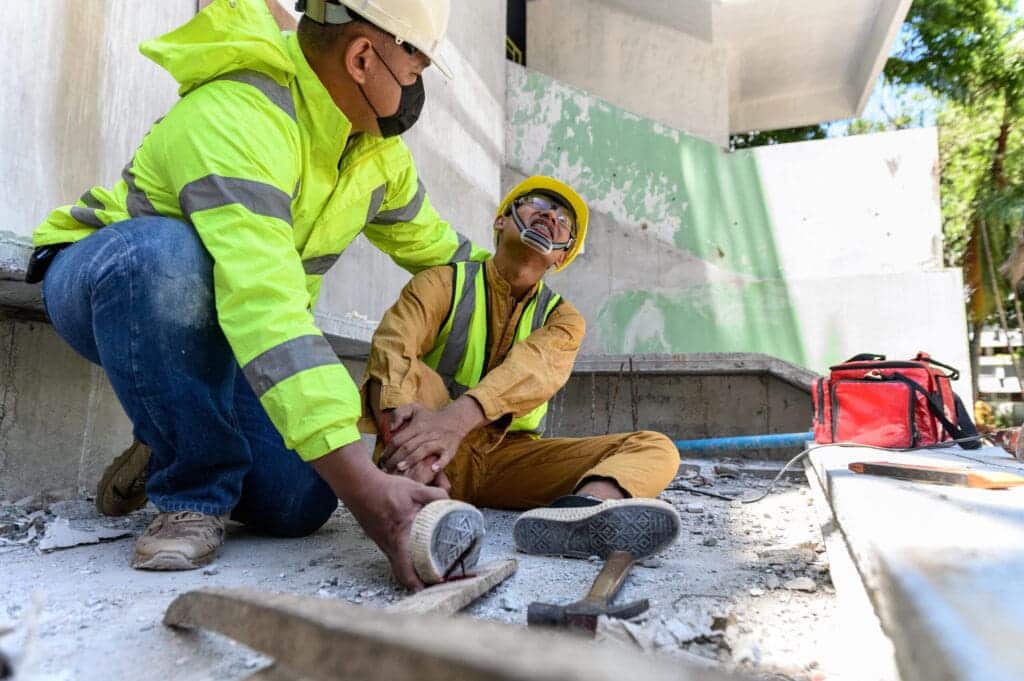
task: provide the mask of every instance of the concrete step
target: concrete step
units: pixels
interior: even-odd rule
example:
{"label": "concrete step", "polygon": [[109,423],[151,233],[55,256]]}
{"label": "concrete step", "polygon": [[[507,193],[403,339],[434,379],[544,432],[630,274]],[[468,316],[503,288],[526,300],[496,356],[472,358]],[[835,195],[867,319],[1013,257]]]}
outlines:
{"label": "concrete step", "polygon": [[999,448],[989,447],[973,451],[950,448],[899,453],[881,452],[873,448],[826,446],[811,452],[811,462],[887,634],[893,640],[898,668],[904,681],[1019,679],[1024,676],[1024,577],[1024,489],[988,490],[932,485],[853,473],[846,467],[853,461],[892,461],[1024,474],[1024,466]]}

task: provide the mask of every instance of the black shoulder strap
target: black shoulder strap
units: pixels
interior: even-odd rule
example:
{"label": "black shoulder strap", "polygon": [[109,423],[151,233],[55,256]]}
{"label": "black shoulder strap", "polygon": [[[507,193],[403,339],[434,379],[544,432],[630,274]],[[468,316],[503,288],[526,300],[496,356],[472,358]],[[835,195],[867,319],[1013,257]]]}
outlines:
{"label": "black shoulder strap", "polygon": [[934,396],[922,386],[915,381],[902,374],[896,373],[892,373],[891,378],[901,381],[910,387],[912,391],[920,394],[925,398],[929,411],[940,423],[947,434],[954,440],[959,440],[971,437],[979,437],[969,433],[959,426],[950,422],[945,415],[941,405],[936,400]]}

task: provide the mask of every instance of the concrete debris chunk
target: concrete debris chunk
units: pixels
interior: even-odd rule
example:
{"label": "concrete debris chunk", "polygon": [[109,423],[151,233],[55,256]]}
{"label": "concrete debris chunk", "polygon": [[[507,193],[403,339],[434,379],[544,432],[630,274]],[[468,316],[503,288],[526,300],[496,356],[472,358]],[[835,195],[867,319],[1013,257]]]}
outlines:
{"label": "concrete debris chunk", "polygon": [[100,517],[98,512],[94,503],[81,499],[72,499],[55,502],[49,505],[48,510],[50,514],[56,517],[65,518],[69,520],[75,520],[96,519]]}
{"label": "concrete debris chunk", "polygon": [[740,473],[740,468],[732,465],[719,463],[715,465],[713,469],[716,476],[723,478],[737,478]]}
{"label": "concrete debris chunk", "polygon": [[38,545],[39,550],[44,552],[75,547],[81,545],[96,544],[106,540],[120,539],[131,535],[132,531],[128,529],[96,528],[85,530],[73,529],[68,518],[57,518],[47,526],[45,535]]}
{"label": "concrete debris chunk", "polygon": [[807,577],[797,577],[784,583],[785,589],[809,592],[814,592],[818,589],[816,583],[811,579]]}
{"label": "concrete debris chunk", "polygon": [[704,505],[696,502],[692,502],[687,504],[685,508],[686,512],[695,514],[699,514],[704,513],[705,509]]}
{"label": "concrete debris chunk", "polygon": [[778,589],[781,584],[781,580],[777,576],[773,574],[769,574],[766,578],[766,585],[768,589],[773,590]]}
{"label": "concrete debris chunk", "polygon": [[759,557],[765,564],[776,566],[804,567],[816,560],[817,556],[813,550],[805,546],[798,546],[796,547],[772,547],[758,552]]}
{"label": "concrete debris chunk", "polygon": [[713,628],[714,620],[712,614],[705,609],[699,608],[688,608],[679,612],[679,616],[669,620],[665,623],[666,629],[676,640],[680,645],[698,640],[708,640],[717,634]]}

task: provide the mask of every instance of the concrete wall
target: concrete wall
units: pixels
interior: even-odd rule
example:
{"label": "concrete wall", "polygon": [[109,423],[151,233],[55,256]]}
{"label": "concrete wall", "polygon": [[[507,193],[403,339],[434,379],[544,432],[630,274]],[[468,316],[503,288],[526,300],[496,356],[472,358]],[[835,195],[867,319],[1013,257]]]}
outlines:
{"label": "concrete wall", "polygon": [[[684,31],[639,15],[625,7],[611,6],[600,0],[532,0],[527,7],[528,61],[531,68],[592,93],[624,108],[669,126],[713,141],[723,147],[727,145],[729,128],[729,75],[726,50],[692,34],[702,31]],[[710,25],[703,33],[710,34]]]}
{"label": "concrete wall", "polygon": [[594,211],[585,251],[571,269],[549,278],[586,315],[589,325],[584,354],[627,353],[762,352],[818,371],[855,353],[873,351],[901,357],[923,349],[961,369],[960,390],[970,392],[961,272],[939,268],[941,247],[934,129],[770,147],[727,155],[710,143],[640,117],[534,71],[509,64],[508,187],[526,174],[548,173],[575,185]]}
{"label": "concrete wall", "polygon": [[[676,440],[763,434],[808,432],[812,419],[809,387],[814,375],[806,370],[758,355],[633,355],[626,356],[602,356],[580,361],[567,384],[550,402],[546,436],[577,437],[647,429],[661,432]],[[798,448],[736,451],[726,454],[748,458],[787,459],[799,452]]]}
{"label": "concrete wall", "polygon": [[12,5],[0,26],[0,78],[5,84],[5,94],[0,99],[0,130],[5,131],[0,146],[0,228],[27,236],[54,206],[77,200],[84,190],[97,183],[114,183],[152,122],[164,113],[176,99],[174,79],[138,53],[137,43],[176,27],[195,13],[195,0],[167,0],[139,3],[113,3],[102,0],[53,0],[14,10]]}

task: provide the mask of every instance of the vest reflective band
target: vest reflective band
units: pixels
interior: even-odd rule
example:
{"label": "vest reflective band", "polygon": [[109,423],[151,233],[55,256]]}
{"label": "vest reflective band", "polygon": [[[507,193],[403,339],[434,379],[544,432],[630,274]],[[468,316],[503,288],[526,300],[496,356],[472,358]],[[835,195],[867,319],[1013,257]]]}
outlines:
{"label": "vest reflective band", "polygon": [[[487,288],[483,262],[470,261],[451,264],[454,270],[452,302],[449,313],[433,347],[422,360],[440,375],[445,382],[450,397],[454,400],[479,383],[484,374],[489,346]],[[545,285],[542,280],[535,295],[525,307],[516,329],[513,344],[523,341],[534,331],[542,327],[562,297]],[[543,433],[548,404],[546,402],[512,422],[509,430],[529,432],[539,436]]]}

